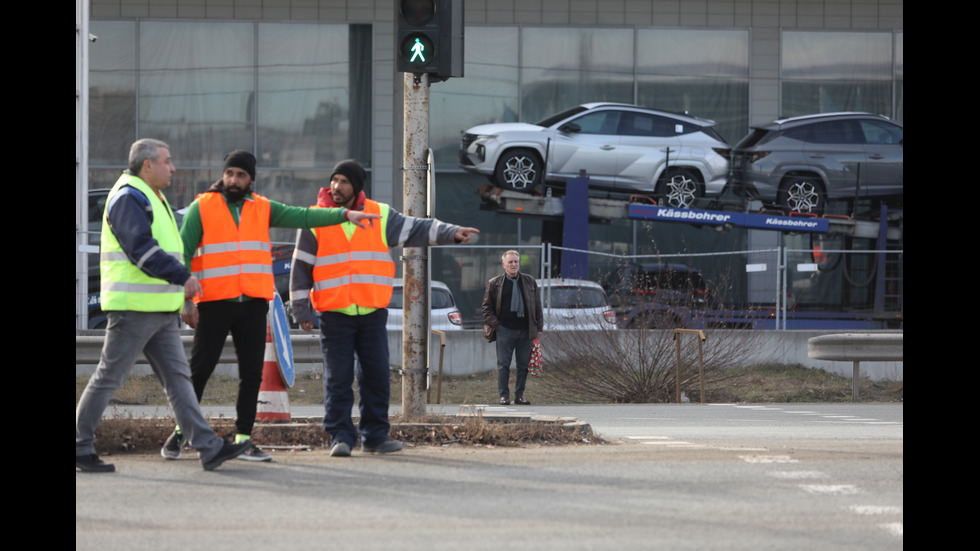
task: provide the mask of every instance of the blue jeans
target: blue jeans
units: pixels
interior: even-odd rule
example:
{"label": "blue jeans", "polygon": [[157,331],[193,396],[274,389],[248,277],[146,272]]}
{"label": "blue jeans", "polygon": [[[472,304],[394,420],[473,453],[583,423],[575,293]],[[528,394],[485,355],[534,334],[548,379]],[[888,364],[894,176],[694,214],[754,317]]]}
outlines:
{"label": "blue jeans", "polygon": [[533,339],[529,338],[527,330],[512,330],[501,325],[496,328],[496,342],[498,381],[498,392],[501,397],[509,398],[509,380],[512,358],[516,358],[516,373],[515,396],[523,396],[528,374],[528,368],[533,346]]}
{"label": "blue jeans", "polygon": [[174,313],[164,313],[125,311],[108,312],[107,331],[98,367],[90,379],[76,407],[76,456],[94,453],[95,431],[110,400],[126,379],[139,354],[144,354],[156,376],[164,386],[177,423],[193,448],[199,451],[202,461],[208,461],[221,450],[223,441],[211,428],[201,412],[191,380],[190,370],[178,330],[178,316]]}
{"label": "blue jeans", "polygon": [[324,377],[325,405],[324,429],[331,437],[331,443],[341,441],[353,446],[357,440],[357,433],[352,422],[353,386],[356,354],[358,367],[356,371],[359,396],[358,406],[360,413],[359,430],[362,443],[369,446],[376,446],[388,440],[390,425],[388,418],[390,394],[390,374],[387,326],[388,309],[380,308],[369,314],[353,316],[332,312],[319,313],[320,327],[320,341],[325,363]]}

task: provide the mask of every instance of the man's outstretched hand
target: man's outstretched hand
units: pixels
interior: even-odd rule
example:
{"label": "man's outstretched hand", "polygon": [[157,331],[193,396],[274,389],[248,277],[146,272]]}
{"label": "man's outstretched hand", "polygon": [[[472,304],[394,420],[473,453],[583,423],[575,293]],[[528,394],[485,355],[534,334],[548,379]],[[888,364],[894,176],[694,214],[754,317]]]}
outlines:
{"label": "man's outstretched hand", "polygon": [[480,233],[478,229],[471,227],[462,227],[455,233],[455,238],[456,242],[462,243],[466,243],[470,241],[475,235]]}
{"label": "man's outstretched hand", "polygon": [[380,218],[381,216],[377,214],[370,214],[365,212],[348,209],[345,213],[347,220],[363,229],[368,229],[372,224],[371,220]]}

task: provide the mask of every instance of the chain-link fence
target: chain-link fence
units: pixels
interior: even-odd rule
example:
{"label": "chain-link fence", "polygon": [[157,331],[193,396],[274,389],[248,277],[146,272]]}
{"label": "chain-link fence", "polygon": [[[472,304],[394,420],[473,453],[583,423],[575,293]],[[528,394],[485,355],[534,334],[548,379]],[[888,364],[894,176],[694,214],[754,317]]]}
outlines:
{"label": "chain-link fence", "polygon": [[[579,278],[601,283],[618,313],[621,327],[648,327],[665,322],[658,306],[669,306],[672,326],[696,328],[841,329],[882,329],[903,327],[903,250],[856,250],[834,247],[835,241],[824,241],[810,248],[777,247],[724,252],[641,255],[621,255],[552,246],[547,243],[531,245],[448,245],[430,247],[430,279],[445,283],[454,294],[465,328],[477,329],[482,325],[481,304],[487,281],[502,272],[501,255],[511,249],[520,252],[522,271],[543,279],[562,276],[563,269]],[[288,298],[288,283],[293,243],[274,243],[274,259],[277,287],[284,299]],[[97,254],[90,254],[90,328],[99,323]],[[641,268],[656,285],[648,289],[634,279]],[[562,255],[583,259],[576,264],[562,263]],[[400,274],[399,248],[392,253]],[[98,234],[92,231],[92,245],[98,244]],[[657,311],[657,320],[647,319],[652,311]]]}
{"label": "chain-link fence", "polygon": [[[646,255],[620,255],[558,247],[546,243],[532,246],[478,245],[433,246],[430,253],[431,279],[446,283],[453,292],[467,329],[482,325],[480,309],[487,280],[502,272],[500,256],[509,248],[520,252],[522,271],[543,279],[569,274],[602,284],[618,314],[621,327],[653,327],[650,323],[664,324],[663,315],[651,321],[649,313],[669,310],[672,317],[668,326],[699,328],[840,329],[874,329],[901,328],[903,316],[902,250],[850,250],[825,248],[797,249],[783,247],[710,253],[685,253]],[[579,258],[578,264],[562,263],[562,255]]]}

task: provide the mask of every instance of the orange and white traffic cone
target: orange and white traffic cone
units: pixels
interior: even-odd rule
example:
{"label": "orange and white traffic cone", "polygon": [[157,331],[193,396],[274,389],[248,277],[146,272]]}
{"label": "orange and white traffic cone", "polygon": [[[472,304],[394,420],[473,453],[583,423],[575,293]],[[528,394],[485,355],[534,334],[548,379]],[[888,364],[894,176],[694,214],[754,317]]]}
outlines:
{"label": "orange and white traffic cone", "polygon": [[263,370],[263,376],[259,394],[256,419],[261,421],[284,422],[290,421],[288,394],[277,361],[277,355],[272,341],[271,330],[267,325],[267,334]]}

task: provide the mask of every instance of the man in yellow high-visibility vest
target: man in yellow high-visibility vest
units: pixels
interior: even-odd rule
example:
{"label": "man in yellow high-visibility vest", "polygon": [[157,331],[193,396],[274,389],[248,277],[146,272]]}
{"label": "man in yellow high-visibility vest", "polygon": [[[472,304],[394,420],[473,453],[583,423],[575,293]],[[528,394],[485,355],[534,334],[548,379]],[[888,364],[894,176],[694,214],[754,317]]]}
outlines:
{"label": "man in yellow high-visibility vest", "polygon": [[161,191],[170,185],[175,170],[168,145],[160,140],[142,139],[132,145],[129,157],[129,168],[118,180],[108,195],[102,223],[100,264],[101,274],[101,306],[108,318],[105,340],[97,369],[90,379],[76,407],[76,469],[85,472],[113,472],[114,465],[101,460],[94,449],[95,431],[111,398],[126,379],[139,354],[143,352],[157,377],[163,384],[174,414],[192,447],[198,450],[205,470],[212,470],[244,452],[248,444],[227,444],[211,428],[201,411],[192,386],[190,370],[179,333],[179,312],[185,298],[195,295],[202,288],[196,277],[191,276],[183,262],[183,246],[172,209]]}

